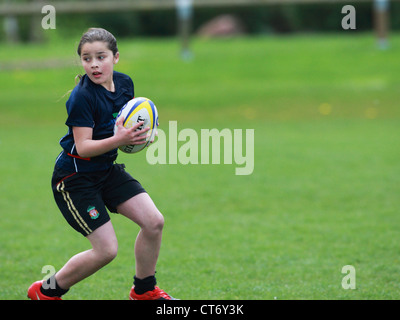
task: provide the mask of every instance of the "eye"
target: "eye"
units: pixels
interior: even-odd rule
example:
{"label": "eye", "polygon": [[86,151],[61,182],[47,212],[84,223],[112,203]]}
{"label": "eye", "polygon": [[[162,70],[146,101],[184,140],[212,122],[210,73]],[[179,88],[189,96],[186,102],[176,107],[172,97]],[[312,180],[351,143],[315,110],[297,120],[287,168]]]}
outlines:
{"label": "eye", "polygon": [[99,56],[98,59],[101,60],[105,59],[105,56]]}

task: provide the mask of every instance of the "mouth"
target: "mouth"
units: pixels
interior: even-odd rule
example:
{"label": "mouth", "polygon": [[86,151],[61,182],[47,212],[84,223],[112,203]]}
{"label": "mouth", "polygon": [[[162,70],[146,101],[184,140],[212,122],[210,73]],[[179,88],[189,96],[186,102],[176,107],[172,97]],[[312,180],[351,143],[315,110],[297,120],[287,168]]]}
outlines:
{"label": "mouth", "polygon": [[96,72],[98,71],[92,73],[92,74],[94,78],[100,78],[102,74],[101,72]]}

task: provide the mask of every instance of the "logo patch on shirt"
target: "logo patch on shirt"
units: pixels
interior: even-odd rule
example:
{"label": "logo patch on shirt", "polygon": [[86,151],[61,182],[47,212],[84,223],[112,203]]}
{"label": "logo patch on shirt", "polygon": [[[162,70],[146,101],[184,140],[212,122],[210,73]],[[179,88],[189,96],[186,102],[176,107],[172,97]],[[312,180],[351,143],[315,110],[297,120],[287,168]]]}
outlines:
{"label": "logo patch on shirt", "polygon": [[97,219],[99,217],[99,213],[95,207],[93,206],[89,206],[87,210],[88,213],[92,220],[93,219]]}

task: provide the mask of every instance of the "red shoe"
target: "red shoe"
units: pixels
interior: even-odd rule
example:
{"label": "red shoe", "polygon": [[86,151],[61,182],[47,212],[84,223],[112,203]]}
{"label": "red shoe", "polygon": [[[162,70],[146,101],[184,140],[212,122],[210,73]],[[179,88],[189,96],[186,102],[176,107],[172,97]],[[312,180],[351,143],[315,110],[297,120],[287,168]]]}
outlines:
{"label": "red shoe", "polygon": [[156,286],[154,290],[145,292],[145,293],[140,295],[135,293],[134,286],[131,289],[130,294],[129,296],[130,300],[176,300],[158,287]]}
{"label": "red shoe", "polygon": [[52,297],[42,294],[40,289],[42,285],[43,281],[44,280],[42,280],[34,282],[29,288],[28,291],[28,298],[30,298],[32,300],[63,300],[59,297]]}

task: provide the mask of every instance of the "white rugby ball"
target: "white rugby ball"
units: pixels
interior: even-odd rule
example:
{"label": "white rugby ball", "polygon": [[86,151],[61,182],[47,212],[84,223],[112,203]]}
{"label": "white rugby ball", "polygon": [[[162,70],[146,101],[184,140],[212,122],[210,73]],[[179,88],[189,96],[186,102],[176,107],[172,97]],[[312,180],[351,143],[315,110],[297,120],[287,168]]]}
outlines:
{"label": "white rugby ball", "polygon": [[[123,106],[118,114],[116,119],[116,123],[122,116],[124,119],[123,126],[126,128],[131,128],[139,122],[144,121],[143,125],[136,130],[140,130],[146,127],[150,127],[150,130],[143,135],[148,135],[148,137],[145,144],[120,146],[119,148],[122,152],[127,153],[136,153],[142,150],[149,145],[152,140],[154,139],[158,124],[158,114],[157,109],[154,103],[150,100],[146,98],[142,97],[132,99]],[[117,124],[114,127],[114,135],[118,130]]]}

